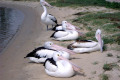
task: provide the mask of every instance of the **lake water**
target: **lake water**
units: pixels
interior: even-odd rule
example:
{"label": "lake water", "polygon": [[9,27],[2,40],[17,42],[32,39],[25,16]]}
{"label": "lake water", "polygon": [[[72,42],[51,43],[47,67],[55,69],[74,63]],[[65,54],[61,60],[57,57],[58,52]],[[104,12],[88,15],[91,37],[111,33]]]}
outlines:
{"label": "lake water", "polygon": [[14,9],[2,7],[0,7],[0,54],[2,51],[6,46],[15,34],[18,30],[22,23],[24,19],[24,15],[21,11]]}

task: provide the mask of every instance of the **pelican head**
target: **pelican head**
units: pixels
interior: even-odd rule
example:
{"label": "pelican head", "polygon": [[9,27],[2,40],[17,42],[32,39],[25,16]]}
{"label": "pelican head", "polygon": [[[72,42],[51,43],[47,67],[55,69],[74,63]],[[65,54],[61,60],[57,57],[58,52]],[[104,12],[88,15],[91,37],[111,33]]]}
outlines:
{"label": "pelican head", "polygon": [[46,43],[45,41],[44,47],[48,49],[52,49],[51,48],[53,44],[53,42],[47,41]]}
{"label": "pelican head", "polygon": [[44,0],[40,0],[40,4],[43,6],[53,7],[51,5]]}
{"label": "pelican head", "polygon": [[62,21],[62,24],[63,30],[66,30],[67,26],[67,21]]}
{"label": "pelican head", "polygon": [[62,60],[59,58],[63,56],[62,55],[61,51],[56,51],[58,52],[53,53],[53,58],[55,61]]}
{"label": "pelican head", "polygon": [[79,71],[80,69],[81,68],[77,65],[73,63],[66,58],[62,56],[62,52],[60,51],[56,52],[53,54],[53,59],[56,61],[63,60],[69,62],[72,66],[72,67],[75,71]]}
{"label": "pelican head", "polygon": [[101,38],[101,30],[99,29],[97,29],[95,36],[98,41],[98,44],[99,42],[101,52],[103,52],[103,42]]}

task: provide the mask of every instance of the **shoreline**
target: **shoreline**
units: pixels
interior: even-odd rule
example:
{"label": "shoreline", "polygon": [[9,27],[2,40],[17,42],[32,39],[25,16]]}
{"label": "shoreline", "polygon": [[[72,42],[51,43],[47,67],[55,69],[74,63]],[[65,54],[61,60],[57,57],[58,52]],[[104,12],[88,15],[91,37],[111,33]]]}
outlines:
{"label": "shoreline", "polygon": [[[25,16],[23,22],[18,31],[13,37],[8,44],[5,49],[1,52],[0,57],[0,80],[9,80],[7,79],[16,80],[26,80],[27,78],[26,76],[27,74],[25,70],[23,70],[23,68],[27,62],[25,61],[28,61],[24,59],[24,57],[28,52],[29,49],[35,47],[31,45],[35,44],[34,43],[34,39],[35,39],[41,35],[37,35],[40,34],[43,32],[42,26],[41,28],[39,25],[43,26],[42,25],[39,21],[40,21],[39,17],[36,16],[40,16],[37,12],[37,7],[38,3],[34,2],[30,3],[32,2],[20,2],[4,1],[0,1],[0,5],[1,7],[5,7],[17,9],[23,12]],[[38,31],[35,31],[36,29]],[[34,5],[31,5],[32,4]],[[34,29],[35,27],[35,30]]]}

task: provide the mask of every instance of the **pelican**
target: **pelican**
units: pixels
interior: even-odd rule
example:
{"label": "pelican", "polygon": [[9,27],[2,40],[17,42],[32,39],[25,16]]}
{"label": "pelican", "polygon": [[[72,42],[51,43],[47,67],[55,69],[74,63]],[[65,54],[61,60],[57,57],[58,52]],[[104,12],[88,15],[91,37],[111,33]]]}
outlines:
{"label": "pelican", "polygon": [[[71,24],[66,21],[67,23],[67,27],[69,27],[68,31],[69,30],[78,30],[76,31],[80,30],[80,28]],[[64,27],[63,29],[62,24],[58,24],[60,25],[56,25],[52,30],[56,31],[60,30],[64,30]]]}
{"label": "pelican", "polygon": [[91,52],[101,50],[99,51],[103,52],[103,40],[101,38],[101,30],[99,29],[97,29],[95,36],[98,42],[90,40],[82,40],[74,42],[67,47],[77,53]]}
{"label": "pelican", "polygon": [[63,30],[62,25],[63,24],[59,24],[55,26],[52,30],[54,31]]}
{"label": "pelican", "polygon": [[47,31],[48,29],[48,25],[52,25],[52,27],[56,25],[57,25],[57,19],[52,15],[47,13],[47,9],[45,5],[49,6],[50,7],[52,6],[44,0],[40,0],[40,4],[41,4],[44,10],[44,11],[41,16],[41,21],[45,24],[47,25]]}
{"label": "pelican", "polygon": [[75,75],[75,71],[79,71],[80,69],[80,68],[71,62],[67,59],[63,57],[61,52],[57,51],[59,52],[56,52],[54,53],[52,58],[48,58],[45,62],[44,64],[45,70],[46,73],[51,76],[58,77],[73,77],[71,76]]}
{"label": "pelican", "polygon": [[67,27],[67,21],[62,21],[62,24],[63,30],[59,31],[55,31],[50,37],[56,40],[62,41],[63,40],[74,40],[78,38],[79,34],[76,30],[66,30],[71,28]]}
{"label": "pelican", "polygon": [[43,47],[39,47],[35,49],[26,55],[27,56],[23,58],[29,58],[30,60],[31,61],[37,63],[41,63],[46,62],[44,61],[48,58],[50,58],[54,55],[52,54],[57,51],[57,50],[62,52],[63,54],[61,55],[68,59],[70,58],[70,54],[76,54],[74,52],[70,50],[57,45],[53,44],[53,42],[48,41],[47,43],[46,41]]}

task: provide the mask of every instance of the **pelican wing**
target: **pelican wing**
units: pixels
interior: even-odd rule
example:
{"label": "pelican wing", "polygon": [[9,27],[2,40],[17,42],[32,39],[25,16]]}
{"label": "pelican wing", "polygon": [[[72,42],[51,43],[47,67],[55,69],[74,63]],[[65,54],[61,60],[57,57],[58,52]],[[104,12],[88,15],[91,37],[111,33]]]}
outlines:
{"label": "pelican wing", "polygon": [[77,53],[85,53],[92,52],[100,50],[100,49],[99,45],[94,46],[96,47],[88,48],[74,48],[73,51]]}
{"label": "pelican wing", "polygon": [[57,31],[58,30],[62,30],[62,24],[58,24],[51,30]]}
{"label": "pelican wing", "polygon": [[57,20],[53,15],[49,14],[46,16],[51,19],[51,20],[57,24]]}
{"label": "pelican wing", "polygon": [[58,31],[54,33],[54,38],[59,38],[67,36],[69,33],[65,31]]}

